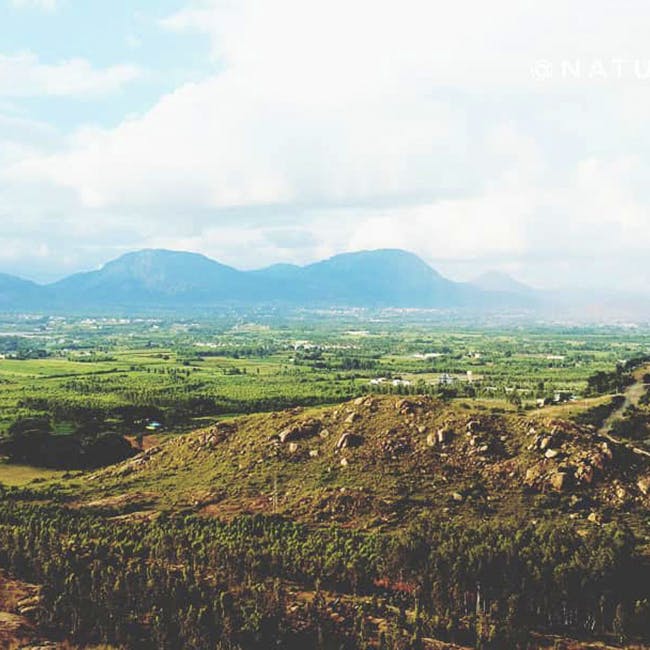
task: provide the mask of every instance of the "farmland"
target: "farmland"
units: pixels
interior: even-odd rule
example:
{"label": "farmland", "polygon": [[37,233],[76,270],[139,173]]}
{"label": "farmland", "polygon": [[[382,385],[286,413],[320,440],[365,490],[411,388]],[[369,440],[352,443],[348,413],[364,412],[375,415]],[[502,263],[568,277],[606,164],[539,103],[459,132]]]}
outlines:
{"label": "farmland", "polygon": [[354,330],[354,323],[256,325],[249,323],[224,324],[219,328],[208,322],[180,323],[157,321],[71,321],[47,319],[41,321],[6,324],[0,343],[5,358],[0,360],[0,430],[6,430],[16,419],[44,415],[52,419],[55,430],[63,434],[90,420],[95,425],[133,434],[133,413],[164,419],[169,431],[183,430],[210,417],[271,410],[292,406],[336,403],[372,390],[470,397],[497,403],[505,401],[530,406],[539,398],[552,397],[557,390],[584,397],[589,375],[614,368],[618,363],[650,349],[650,334],[636,330],[512,330],[474,331],[468,328],[448,329],[387,321]]}

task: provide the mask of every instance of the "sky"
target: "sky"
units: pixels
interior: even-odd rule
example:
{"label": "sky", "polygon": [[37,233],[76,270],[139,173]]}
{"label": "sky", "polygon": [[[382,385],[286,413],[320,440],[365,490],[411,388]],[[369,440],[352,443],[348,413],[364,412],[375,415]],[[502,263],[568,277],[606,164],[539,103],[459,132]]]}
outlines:
{"label": "sky", "polygon": [[495,0],[491,2],[411,0],[0,0],[0,270],[43,282],[97,266],[125,252],[150,247],[197,251],[238,268],[257,268],[277,262],[307,263],[346,251],[400,247],[412,251],[452,279],[467,280],[489,269],[504,271],[539,288],[598,287],[648,292],[650,271],[646,253],[650,245],[650,4],[645,0]]}

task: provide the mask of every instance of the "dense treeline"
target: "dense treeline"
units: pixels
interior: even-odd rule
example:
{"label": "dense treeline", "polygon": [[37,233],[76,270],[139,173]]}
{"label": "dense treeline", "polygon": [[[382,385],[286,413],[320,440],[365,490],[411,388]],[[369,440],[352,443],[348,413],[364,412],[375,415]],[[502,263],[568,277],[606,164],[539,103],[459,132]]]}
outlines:
{"label": "dense treeline", "polygon": [[637,355],[630,359],[616,364],[615,370],[611,371],[599,371],[591,375],[587,380],[587,394],[593,395],[611,393],[621,393],[628,386],[635,382],[631,372],[650,360],[650,356],[646,355]]}
{"label": "dense treeline", "polygon": [[[371,641],[383,648],[418,648],[422,636],[435,636],[488,648],[515,648],[526,641],[530,629],[544,629],[584,635],[650,638],[647,573],[634,554],[634,540],[628,531],[613,525],[581,531],[572,525],[486,523],[472,529],[461,524],[423,519],[397,535],[360,533],[335,528],[313,529],[276,517],[239,517],[229,524],[194,516],[160,516],[156,521],[119,523],[62,507],[17,503],[7,493],[0,507],[0,565],[19,576],[44,585],[40,624],[82,643],[105,642],[137,648],[306,648],[368,648]],[[286,590],[292,584],[305,595],[301,608],[292,606]],[[371,624],[371,619],[387,621],[380,634]],[[338,625],[332,625],[332,612],[338,613]]]}
{"label": "dense treeline", "polygon": [[19,419],[11,425],[7,433],[0,441],[0,454],[5,456],[12,462],[59,469],[82,469],[95,468],[123,461],[136,453],[127,439],[117,433],[94,428],[89,422],[86,427],[80,427],[74,434],[64,435],[56,435],[53,431],[48,417]]}
{"label": "dense treeline", "polygon": [[633,378],[621,365],[617,365],[616,370],[610,372],[604,371],[600,371],[589,377],[587,381],[587,395],[596,395],[610,393],[619,393],[624,391],[626,387],[633,383]]}

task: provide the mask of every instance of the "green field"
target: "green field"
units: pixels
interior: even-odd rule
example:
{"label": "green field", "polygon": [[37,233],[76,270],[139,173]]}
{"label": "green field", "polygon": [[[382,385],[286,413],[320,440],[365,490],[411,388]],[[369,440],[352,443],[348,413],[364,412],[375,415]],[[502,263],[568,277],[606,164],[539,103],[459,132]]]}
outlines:
{"label": "green field", "polygon": [[30,484],[52,481],[61,478],[67,472],[38,468],[31,466],[11,464],[4,462],[0,462],[0,483],[6,486],[24,486]]}
{"label": "green field", "polygon": [[128,433],[137,433],[130,409],[163,420],[168,431],[183,430],[210,417],[269,410],[298,405],[332,404],[368,392],[385,392],[441,394],[533,406],[538,398],[551,397],[558,390],[584,396],[587,378],[596,372],[610,370],[619,362],[650,351],[650,333],[644,330],[535,328],[511,330],[444,329],[419,323],[404,325],[391,321],[363,325],[348,322],[259,325],[245,323],[216,326],[210,322],[180,323],[157,321],[69,321],[53,319],[35,323],[6,323],[0,346],[6,358],[0,360],[0,431],[8,429],[16,419],[46,415],[60,434],[89,423],[96,427]]}

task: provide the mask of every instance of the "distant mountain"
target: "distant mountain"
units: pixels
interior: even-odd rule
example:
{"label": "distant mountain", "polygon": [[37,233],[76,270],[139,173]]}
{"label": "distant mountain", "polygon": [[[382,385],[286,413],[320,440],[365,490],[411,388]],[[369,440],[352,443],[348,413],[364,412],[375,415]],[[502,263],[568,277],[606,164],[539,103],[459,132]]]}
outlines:
{"label": "distant mountain", "polygon": [[492,291],[505,292],[513,294],[532,295],[535,291],[533,288],[523,283],[516,280],[506,273],[498,271],[489,271],[484,273],[471,282],[472,285],[486,291]]}
{"label": "distant mountain", "polygon": [[33,282],[8,274],[0,273],[0,310],[4,310],[13,311],[15,306],[22,304],[29,304],[36,303],[40,300],[44,300],[47,294],[47,289]]}
{"label": "distant mountain", "polygon": [[533,303],[514,281],[505,286],[493,283],[491,287],[468,283],[458,283],[445,278],[414,254],[401,250],[388,249],[341,254],[306,266],[279,264],[253,271],[241,271],[195,253],[160,250],[145,250],[129,253],[107,263],[99,270],[77,273],[53,284],[42,286],[10,276],[0,276],[0,309],[7,311],[35,310],[82,313],[93,312],[149,313],[156,310],[203,310],[222,305],[250,305],[272,304],[305,307],[349,306],[366,307],[461,308],[479,310],[530,307]]}
{"label": "distant mountain", "polygon": [[334,304],[338,303],[367,306],[419,307],[445,307],[458,306],[461,298],[457,283],[444,278],[414,254],[400,250],[377,250],[342,254],[305,267],[302,271],[301,299]]}
{"label": "distant mountain", "polygon": [[200,254],[162,250],[143,250],[124,255],[104,265],[100,270],[76,274],[49,286],[58,302],[75,305],[100,304],[132,306],[206,304],[212,302],[232,300],[253,288],[254,283],[246,274],[233,268],[219,263]]}

